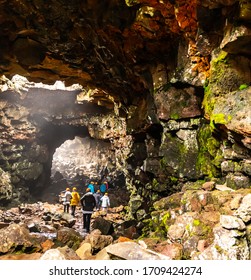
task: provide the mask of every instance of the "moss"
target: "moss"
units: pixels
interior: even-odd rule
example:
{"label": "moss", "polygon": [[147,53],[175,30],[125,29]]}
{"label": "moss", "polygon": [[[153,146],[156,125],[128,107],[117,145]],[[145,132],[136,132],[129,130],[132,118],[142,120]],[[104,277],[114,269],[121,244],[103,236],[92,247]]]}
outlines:
{"label": "moss", "polygon": [[171,119],[175,120],[179,119],[179,114],[177,113],[172,113],[170,116]]}
{"label": "moss", "polygon": [[159,184],[156,178],[155,177],[152,181],[152,185],[154,189],[157,188],[158,188]]}
{"label": "moss", "polygon": [[174,184],[176,184],[178,182],[178,178],[173,176],[169,176],[170,181]]}
{"label": "moss", "polygon": [[214,244],[216,245],[214,246],[216,250],[219,254],[223,254],[224,252],[224,251],[218,244]]}
{"label": "moss", "polygon": [[243,84],[239,86],[239,90],[243,90],[249,87],[247,84]]}
{"label": "moss", "polygon": [[193,225],[195,226],[199,226],[201,224],[200,220],[196,219],[193,221]]}
{"label": "moss", "polygon": [[162,217],[162,221],[160,225],[161,227],[165,232],[165,237],[166,235],[170,225],[168,224],[168,220],[170,220],[171,216],[170,212],[169,211],[163,216]]}
{"label": "moss", "polygon": [[215,129],[214,124],[227,124],[230,120],[231,122],[232,116],[230,115],[226,116],[226,115],[222,113],[217,113],[219,114],[212,114],[210,119],[210,123],[212,128]]}
{"label": "moss", "polygon": [[205,84],[204,89],[204,98],[202,103],[202,107],[204,110],[206,118],[211,119],[211,115],[213,111],[215,103],[216,103],[216,99],[215,97],[220,94],[221,94],[221,90],[224,89],[224,83],[227,79],[225,76],[226,69],[230,67],[229,66],[228,53],[224,51],[221,50],[216,58],[214,58],[211,62],[211,75],[209,81]]}
{"label": "moss", "polygon": [[[199,130],[198,134],[198,138],[199,150],[197,158],[196,167],[202,174],[206,175],[210,178],[215,177],[219,174],[218,165],[216,167],[214,160],[215,157],[220,155],[218,152],[220,146],[220,142],[213,136],[213,128],[208,125],[203,125]],[[219,162],[220,158],[217,158],[217,162]]]}
{"label": "moss", "polygon": [[204,98],[202,102],[202,108],[204,109],[205,115],[209,119],[213,111],[215,105],[216,99],[214,98],[214,94],[211,92],[210,87],[211,86],[207,86],[204,91]]}

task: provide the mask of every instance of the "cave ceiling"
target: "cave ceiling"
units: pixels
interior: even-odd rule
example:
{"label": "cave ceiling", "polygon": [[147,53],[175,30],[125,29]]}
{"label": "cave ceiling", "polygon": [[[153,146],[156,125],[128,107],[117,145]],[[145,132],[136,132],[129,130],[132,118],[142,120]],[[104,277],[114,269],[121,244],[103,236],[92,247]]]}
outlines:
{"label": "cave ceiling", "polygon": [[116,100],[128,105],[151,89],[151,76],[149,72],[151,67],[159,62],[166,63],[175,57],[179,39],[184,38],[188,40],[195,38],[197,30],[196,11],[197,1],[168,1],[146,0],[142,1],[106,0],[51,0],[47,1],[35,0],[0,0],[0,72],[9,79],[16,74],[22,75],[30,81],[54,84],[56,80],[64,81],[67,86],[77,83],[85,87],[98,89],[97,95],[99,99],[101,90]]}

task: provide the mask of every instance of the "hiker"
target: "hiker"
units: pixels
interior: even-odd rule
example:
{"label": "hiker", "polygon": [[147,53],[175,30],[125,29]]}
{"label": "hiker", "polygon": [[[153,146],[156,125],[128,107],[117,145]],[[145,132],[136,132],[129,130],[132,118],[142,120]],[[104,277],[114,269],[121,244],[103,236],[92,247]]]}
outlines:
{"label": "hiker", "polygon": [[64,212],[65,212],[69,213],[70,203],[72,196],[70,190],[70,188],[66,188],[66,190],[63,197]]}
{"label": "hiker", "polygon": [[108,196],[108,193],[105,193],[103,197],[102,196],[100,200],[101,202],[101,206],[103,211],[107,214],[108,208],[109,206],[110,208],[110,200]]}
{"label": "hiker", "polygon": [[92,180],[88,185],[87,188],[89,188],[92,194],[96,193],[95,192],[94,183]]}
{"label": "hiker", "polygon": [[107,187],[104,181],[100,186],[100,189],[99,187],[102,196],[106,193],[107,189]]}
{"label": "hiker", "polygon": [[90,231],[90,223],[92,214],[94,209],[96,205],[96,201],[94,196],[91,191],[89,187],[88,189],[87,187],[86,192],[81,198],[80,201],[82,206],[83,218],[83,227],[85,232],[89,233]]}
{"label": "hiker", "polygon": [[96,201],[96,210],[99,210],[100,208],[100,201],[101,197],[100,190],[97,190],[95,194],[94,192],[94,196]]}
{"label": "hiker", "polygon": [[75,215],[76,207],[79,203],[80,201],[80,196],[78,192],[77,193],[77,188],[75,187],[73,187],[71,195],[72,195],[72,198],[70,203],[71,209],[71,214],[74,218]]}

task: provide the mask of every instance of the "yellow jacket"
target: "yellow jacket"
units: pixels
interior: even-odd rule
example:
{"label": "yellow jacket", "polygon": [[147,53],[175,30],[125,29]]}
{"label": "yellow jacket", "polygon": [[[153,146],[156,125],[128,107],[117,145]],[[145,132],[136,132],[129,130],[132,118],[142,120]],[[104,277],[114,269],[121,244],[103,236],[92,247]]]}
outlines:
{"label": "yellow jacket", "polygon": [[77,205],[78,205],[80,200],[80,196],[78,192],[74,191],[72,193],[72,197],[70,205],[74,205],[72,206]]}

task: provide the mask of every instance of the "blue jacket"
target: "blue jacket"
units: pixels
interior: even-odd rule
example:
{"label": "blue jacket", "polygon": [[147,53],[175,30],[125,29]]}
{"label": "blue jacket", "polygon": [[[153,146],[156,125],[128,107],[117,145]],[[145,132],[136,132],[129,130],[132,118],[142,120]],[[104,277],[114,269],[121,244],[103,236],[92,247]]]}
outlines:
{"label": "blue jacket", "polygon": [[105,184],[101,184],[100,187],[100,191],[101,193],[105,193],[106,191],[106,185]]}
{"label": "blue jacket", "polygon": [[90,183],[90,184],[86,187],[91,189],[89,190],[93,193],[95,193],[95,189],[93,184]]}

